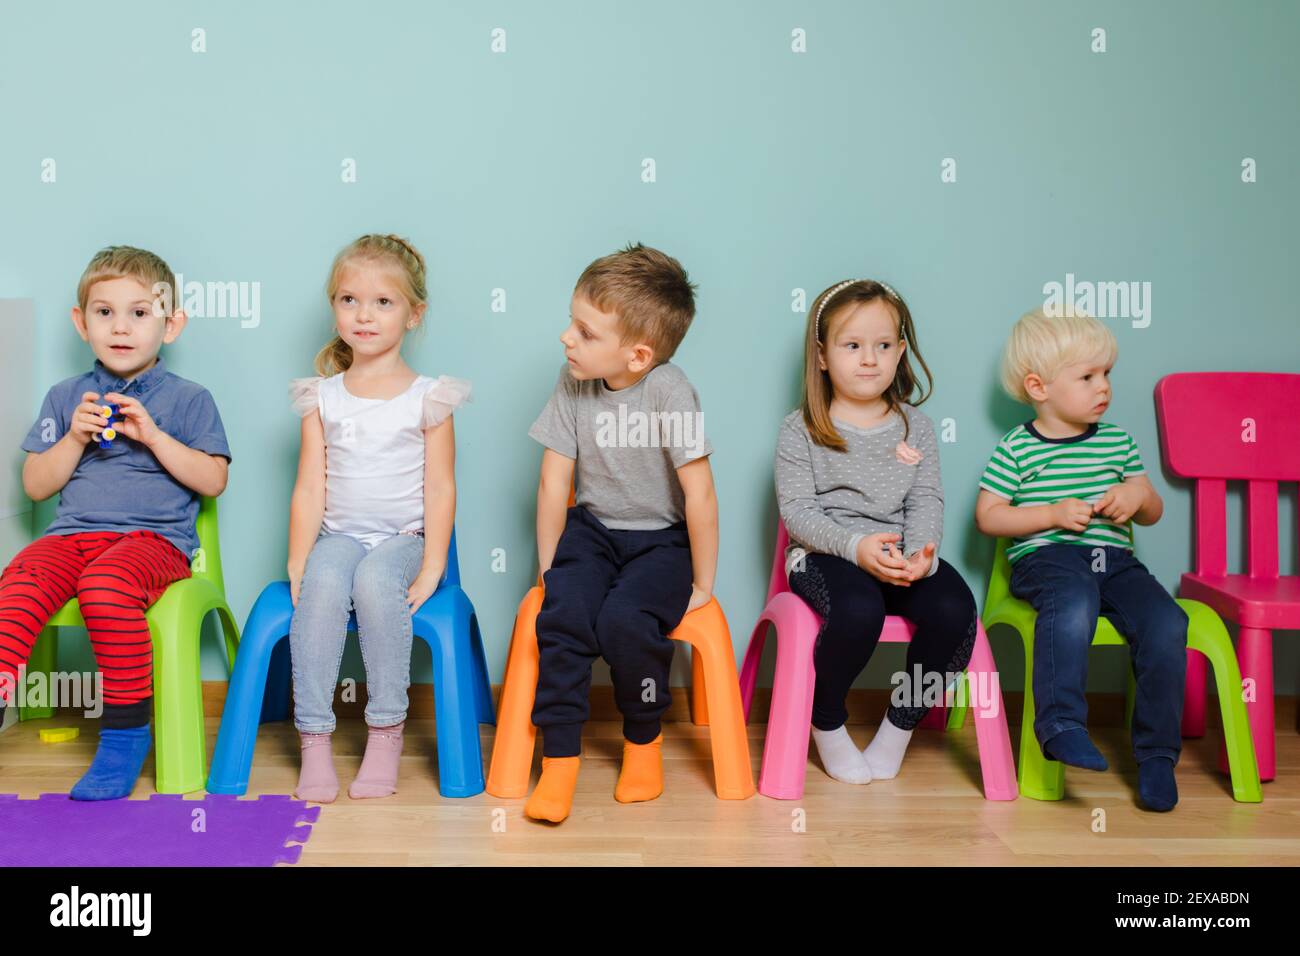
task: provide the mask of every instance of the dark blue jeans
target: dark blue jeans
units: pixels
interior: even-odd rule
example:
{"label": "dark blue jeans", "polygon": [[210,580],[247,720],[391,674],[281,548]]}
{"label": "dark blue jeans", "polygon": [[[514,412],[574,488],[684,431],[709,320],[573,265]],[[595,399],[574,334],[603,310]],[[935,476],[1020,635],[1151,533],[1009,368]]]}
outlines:
{"label": "dark blue jeans", "polygon": [[550,569],[543,576],[545,596],[535,624],[539,650],[539,674],[532,720],[543,733],[543,755],[551,758],[579,755],[582,727],[588,717],[592,662],[600,655],[609,663],[616,702],[624,718],[624,738],[636,744],[650,743],[659,735],[661,717],[670,705],[669,674],[674,648],[668,634],[681,622],[692,594],[693,571],[688,531],[684,521],[662,530],[610,530],[582,506],[570,507]]}
{"label": "dark blue jeans", "polygon": [[1099,614],[1104,614],[1128,642],[1137,686],[1131,732],[1134,755],[1139,763],[1156,755],[1177,761],[1181,748],[1181,726],[1186,668],[1187,615],[1129,549],[1053,543],[1031,552],[1012,564],[1011,593],[1027,601],[1037,610],[1033,660],[1033,692],[1036,704],[1035,735],[1041,745],[1063,731],[1086,727],[1087,708],[1085,695],[1089,651]]}

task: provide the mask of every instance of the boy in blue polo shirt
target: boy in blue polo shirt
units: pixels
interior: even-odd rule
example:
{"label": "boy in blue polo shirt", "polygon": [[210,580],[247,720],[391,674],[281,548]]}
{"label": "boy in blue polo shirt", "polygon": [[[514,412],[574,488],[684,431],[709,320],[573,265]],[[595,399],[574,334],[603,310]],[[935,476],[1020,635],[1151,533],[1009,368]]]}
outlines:
{"label": "boy in blue polo shirt", "polygon": [[[216,405],[207,390],[168,371],[159,355],[161,345],[175,341],[187,321],[184,312],[172,307],[175,276],[162,258],[143,250],[117,245],[96,253],[80,280],[72,322],[97,357],[92,370],[52,386],[22,447],[28,453],[23,470],[24,489],[34,501],[61,494],[57,512],[45,535],[21,550],[0,576],[0,708],[8,698],[43,626],[66,601],[76,596],[103,678],[103,709],[99,745],[90,768],[70,791],[73,799],[102,800],[129,796],[151,746],[149,716],[152,706],[152,645],[144,611],[174,582],[190,576],[190,558],[198,546],[195,525],[200,496],[218,496],[226,486],[230,452]],[[120,420],[106,417],[107,405],[117,405]]]}

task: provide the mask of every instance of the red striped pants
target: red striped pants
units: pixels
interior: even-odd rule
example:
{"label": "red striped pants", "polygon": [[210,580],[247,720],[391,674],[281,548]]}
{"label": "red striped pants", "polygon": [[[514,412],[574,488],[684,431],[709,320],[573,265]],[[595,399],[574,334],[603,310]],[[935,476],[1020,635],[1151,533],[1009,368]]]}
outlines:
{"label": "red striped pants", "polygon": [[9,675],[5,685],[15,688],[19,668],[28,661],[37,637],[49,618],[69,599],[76,596],[103,679],[104,705],[136,705],[152,696],[152,644],[145,613],[171,583],[191,576],[189,563],[182,551],[155,531],[141,530],[129,532],[85,532],[63,535],[45,535],[22,549],[0,575],[0,675]]}

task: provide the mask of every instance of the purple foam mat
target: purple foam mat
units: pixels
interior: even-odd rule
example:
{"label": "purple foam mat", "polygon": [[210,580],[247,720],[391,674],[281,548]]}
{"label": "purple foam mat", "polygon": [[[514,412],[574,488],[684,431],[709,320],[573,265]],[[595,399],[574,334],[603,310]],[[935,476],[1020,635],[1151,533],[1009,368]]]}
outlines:
{"label": "purple foam mat", "polygon": [[232,795],[208,795],[200,800],[188,800],[179,795],[155,795],[146,800],[73,801],[67,794],[46,793],[33,800],[0,793],[0,866],[271,866],[278,862],[296,863],[322,809],[283,795],[265,795],[256,799],[240,799]]}

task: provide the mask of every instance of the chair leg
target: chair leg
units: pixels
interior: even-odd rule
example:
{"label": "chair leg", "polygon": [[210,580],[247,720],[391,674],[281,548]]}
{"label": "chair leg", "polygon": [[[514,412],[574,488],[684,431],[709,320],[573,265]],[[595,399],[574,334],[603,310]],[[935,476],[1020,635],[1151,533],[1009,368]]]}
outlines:
{"label": "chair leg", "polygon": [[813,652],[817,631],[816,620],[801,624],[795,619],[786,621],[776,629],[777,648],[770,709],[758,784],[759,793],[775,799],[800,799],[804,792],[807,769],[815,679]]}
{"label": "chair leg", "polygon": [[263,683],[264,691],[262,697],[258,724],[288,720],[291,715],[292,691],[292,661],[290,641],[284,640],[276,644],[271,654],[267,674]]}
{"label": "chair leg", "polygon": [[492,698],[490,681],[480,629],[476,614],[472,614],[470,620],[472,661],[474,669],[475,704],[477,722],[481,724],[495,724],[495,711]]}
{"label": "chair leg", "polygon": [[248,787],[260,716],[263,712],[263,701],[272,660],[281,645],[284,649],[283,660],[288,661],[288,637],[293,608],[287,582],[275,582],[266,587],[256,601],[247,619],[229,685],[206,789],[213,794],[244,794]]}
{"label": "chair leg", "polygon": [[217,609],[224,642],[224,648],[229,672],[233,672],[234,662],[238,651],[239,635],[239,630],[230,608],[223,603]]}
{"label": "chair leg", "polygon": [[539,657],[535,625],[543,598],[543,589],[535,586],[526,594],[519,607],[515,621],[496,723],[496,730],[486,787],[488,794],[503,798],[519,798],[527,794],[535,746],[536,730],[531,718],[539,671]]}
{"label": "chair leg", "polygon": [[770,623],[766,617],[761,617],[753,630],[742,664],[739,681],[744,717],[747,723],[750,716],[753,697],[758,677],[758,673]]}
{"label": "chair leg", "polygon": [[[985,797],[989,800],[1015,800],[1018,792],[1005,709],[1000,687],[999,676],[983,626],[979,625],[965,683],[971,687],[968,699],[974,702],[976,735]],[[963,701],[963,714],[968,702]]]}
{"label": "chair leg", "polygon": [[1207,698],[1207,660],[1203,655],[1189,648],[1187,654],[1186,680],[1181,734],[1185,738],[1199,738],[1204,736],[1206,728]]}
{"label": "chair leg", "polygon": [[717,796],[721,799],[746,799],[755,793],[732,643],[725,618],[715,598],[688,616],[672,635],[676,639],[691,642],[694,656],[699,660],[712,721],[709,725]]}
{"label": "chair leg", "polygon": [[1241,693],[1241,674],[1231,640],[1221,619],[1211,608],[1198,602],[1180,599],[1178,603],[1189,616],[1188,645],[1206,658],[1213,669],[1223,724],[1227,759],[1231,776],[1234,799],[1240,802],[1262,802],[1262,792],[1254,742],[1252,738],[1246,706]]}
{"label": "chair leg", "polygon": [[203,790],[206,779],[206,751],[199,652],[204,612],[187,599],[192,592],[168,590],[146,614],[153,640],[156,788],[160,794],[177,794]]}
{"label": "chair leg", "polygon": [[[1236,655],[1240,671],[1240,679],[1236,685],[1236,696],[1244,702],[1258,766],[1260,780],[1266,782],[1275,779],[1275,710],[1273,672],[1272,633],[1266,629],[1239,627]],[[1226,773],[1230,767],[1225,734],[1225,744],[1219,751],[1219,768]]]}
{"label": "chair leg", "polygon": [[414,633],[429,645],[432,655],[439,782],[439,792],[443,797],[464,798],[483,792],[484,784],[482,753],[477,717],[479,693],[477,686],[471,634],[472,604],[459,586],[445,586],[421,608],[414,620]]}
{"label": "chair leg", "polygon": [[1024,702],[1020,740],[1019,787],[1021,795],[1044,801],[1053,801],[1062,799],[1064,792],[1064,766],[1057,761],[1050,760],[1044,755],[1034,733],[1035,709],[1032,685],[1034,636],[1031,630],[1020,632],[1026,651]]}
{"label": "chair leg", "polygon": [[954,698],[952,706],[948,710],[946,731],[953,732],[963,729],[969,706],[969,698],[975,695],[967,689],[972,687],[975,679],[968,671],[963,673],[963,679],[959,680],[954,689]]}
{"label": "chair leg", "polygon": [[39,635],[28,661],[25,671],[28,675],[39,673],[46,675],[44,699],[37,705],[20,706],[18,713],[20,721],[51,718],[54,714],[53,700],[50,692],[51,684],[49,679],[54,673],[57,667],[58,627],[44,627]]}
{"label": "chair leg", "polygon": [[930,708],[918,726],[921,729],[945,731],[948,721],[948,714],[944,701]]}
{"label": "chair leg", "polygon": [[709,726],[709,716],[707,686],[707,682],[704,671],[702,655],[692,647],[690,651],[692,663],[692,680],[690,702],[690,712],[692,723],[697,726]]}

